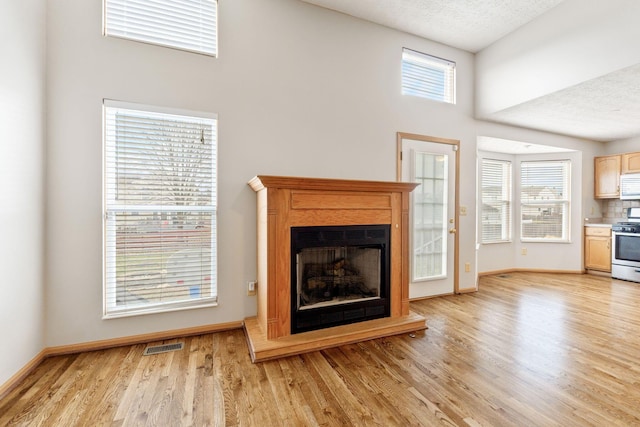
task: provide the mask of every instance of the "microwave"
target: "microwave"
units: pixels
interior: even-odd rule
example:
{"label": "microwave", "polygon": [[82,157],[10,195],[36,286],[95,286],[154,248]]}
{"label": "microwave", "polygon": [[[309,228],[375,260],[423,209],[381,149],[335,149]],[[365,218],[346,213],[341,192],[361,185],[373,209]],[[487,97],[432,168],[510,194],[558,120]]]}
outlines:
{"label": "microwave", "polygon": [[640,200],[640,173],[632,173],[630,174],[622,174],[620,177],[620,199],[625,200]]}

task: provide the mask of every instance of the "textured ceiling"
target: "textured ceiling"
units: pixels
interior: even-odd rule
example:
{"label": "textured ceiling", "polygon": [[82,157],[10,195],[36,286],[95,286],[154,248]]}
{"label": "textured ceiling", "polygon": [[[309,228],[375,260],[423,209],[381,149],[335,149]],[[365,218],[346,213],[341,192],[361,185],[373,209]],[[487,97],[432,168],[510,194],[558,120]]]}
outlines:
{"label": "textured ceiling", "polygon": [[570,152],[575,150],[556,147],[534,144],[524,142],[484,136],[479,136],[477,142],[477,149],[482,151],[503,153],[516,155],[529,154],[540,154],[564,152]]}
{"label": "textured ceiling", "polygon": [[[301,0],[309,3],[413,34],[476,54],[501,39],[508,39],[510,33],[535,20],[556,7],[571,11],[581,7],[596,10],[606,3],[570,0]],[[502,123],[599,141],[611,141],[640,135],[640,66],[631,66],[571,86],[560,88],[550,93],[486,114],[485,119]],[[634,27],[640,20],[640,0],[607,0],[606,4],[623,16],[627,14]],[[636,50],[637,38],[626,28],[621,28],[616,40]],[[576,25],[570,13],[562,20],[556,20],[555,25],[566,28]],[[607,50],[596,49],[600,61],[607,56]],[[554,28],[543,27],[541,31],[553,34]],[[602,19],[608,18],[608,14],[603,14]]]}
{"label": "textured ceiling", "polygon": [[492,114],[492,120],[519,126],[546,130],[551,132],[603,141],[623,139],[635,136],[640,133],[640,65],[636,65],[550,94],[542,97]]}
{"label": "textured ceiling", "polygon": [[346,0],[302,0],[310,3],[413,34],[454,47],[475,53],[562,2],[564,0]]}

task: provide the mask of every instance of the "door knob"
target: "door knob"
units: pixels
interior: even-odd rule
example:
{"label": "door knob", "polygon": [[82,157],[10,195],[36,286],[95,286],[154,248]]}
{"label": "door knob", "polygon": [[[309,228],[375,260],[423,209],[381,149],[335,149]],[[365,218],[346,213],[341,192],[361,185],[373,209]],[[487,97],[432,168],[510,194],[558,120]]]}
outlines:
{"label": "door knob", "polygon": [[449,230],[450,235],[451,234],[454,234],[458,231],[454,228],[453,228]]}

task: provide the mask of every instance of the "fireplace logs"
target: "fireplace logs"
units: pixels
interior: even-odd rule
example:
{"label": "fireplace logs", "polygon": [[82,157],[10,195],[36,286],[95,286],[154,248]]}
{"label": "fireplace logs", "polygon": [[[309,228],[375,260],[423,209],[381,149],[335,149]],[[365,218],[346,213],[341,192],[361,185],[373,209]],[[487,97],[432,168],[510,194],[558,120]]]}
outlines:
{"label": "fireplace logs", "polygon": [[344,258],[340,258],[329,264],[305,264],[302,280],[300,296],[301,300],[301,306],[307,306],[323,302],[332,301],[344,301],[378,296],[378,291],[367,287],[365,283],[365,277],[360,274],[359,270],[354,267]]}

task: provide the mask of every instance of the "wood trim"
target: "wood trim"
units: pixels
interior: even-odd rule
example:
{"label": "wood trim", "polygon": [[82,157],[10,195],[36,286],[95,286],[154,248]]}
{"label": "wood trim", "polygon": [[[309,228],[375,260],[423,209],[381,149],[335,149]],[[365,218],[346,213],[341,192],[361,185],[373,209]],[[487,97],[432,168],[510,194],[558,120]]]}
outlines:
{"label": "wood trim", "polygon": [[254,317],[245,319],[245,334],[251,357],[254,363],[328,348],[383,337],[427,329],[424,317],[410,311],[409,314],[393,318],[389,317],[296,334],[290,335],[276,339],[267,339],[261,332],[257,319]]}
{"label": "wood trim", "polygon": [[396,142],[396,181],[401,182],[402,180],[402,164],[403,160],[402,155],[402,142],[404,135],[408,135],[397,131]]}
{"label": "wood trim", "polygon": [[217,332],[234,329],[238,329],[243,327],[243,321],[231,322],[179,329],[122,337],[118,338],[94,341],[83,343],[51,347],[46,348],[44,351],[46,357],[77,353],[91,351],[136,344],[172,339],[180,337],[198,335]]}
{"label": "wood trim", "polygon": [[17,372],[10,378],[4,383],[0,385],[0,401],[23,380],[43,361],[47,358],[46,349],[42,349],[39,353]]}
{"label": "wood trim", "polygon": [[431,295],[418,297],[412,298],[410,300],[411,303],[415,302],[420,301],[448,296],[455,295],[455,293],[443,293],[445,294]]}
{"label": "wood trim", "polygon": [[456,165],[455,176],[455,205],[454,222],[456,231],[454,237],[455,244],[454,249],[454,293],[461,293],[460,284],[460,237],[459,239],[460,233],[460,195],[460,148],[459,141],[456,141],[455,148]]}
{"label": "wood trim", "polygon": [[485,272],[479,272],[478,275],[480,277],[485,276],[489,276],[501,274],[514,273],[518,272],[523,273],[544,273],[567,274],[584,274],[584,270],[564,270],[542,269],[520,268],[513,268],[509,269],[506,269],[489,271]]}
{"label": "wood trim", "polygon": [[329,189],[333,191],[372,192],[378,193],[383,192],[412,191],[417,184],[411,183],[388,181],[371,181],[316,178],[276,176],[258,175],[251,179],[248,183],[253,190],[257,192],[265,188],[284,188],[290,190],[314,190],[325,191]]}
{"label": "wood trim", "polygon": [[[403,139],[409,139],[426,142],[453,145],[455,149],[456,168],[455,173],[455,183],[454,217],[454,227],[457,231],[454,237],[454,293],[474,292],[466,289],[460,289],[460,274],[459,269],[460,263],[459,246],[459,212],[460,203],[459,199],[460,189],[460,142],[459,140],[422,135],[411,133],[397,132],[396,139],[396,177],[397,181],[402,181],[402,143]],[[477,291],[477,286],[474,290]]]}

